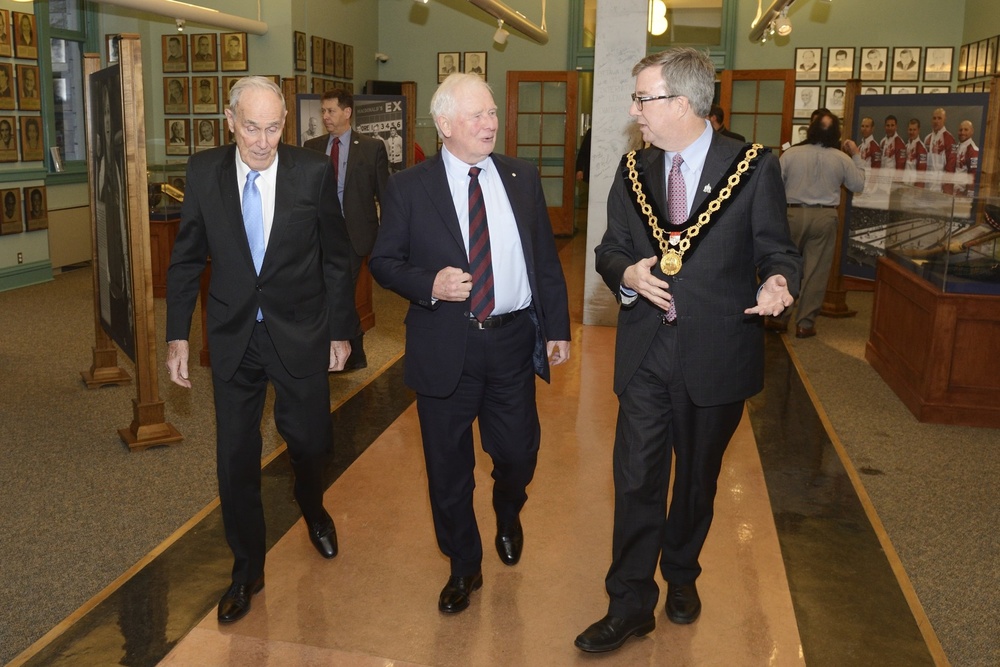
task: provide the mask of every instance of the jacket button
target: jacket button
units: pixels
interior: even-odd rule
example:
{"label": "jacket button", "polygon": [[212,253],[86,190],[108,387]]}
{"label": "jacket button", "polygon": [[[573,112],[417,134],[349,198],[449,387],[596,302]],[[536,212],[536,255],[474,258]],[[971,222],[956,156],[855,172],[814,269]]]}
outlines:
{"label": "jacket button", "polygon": [[260,292],[262,291],[262,287],[258,283],[255,287],[256,291]]}

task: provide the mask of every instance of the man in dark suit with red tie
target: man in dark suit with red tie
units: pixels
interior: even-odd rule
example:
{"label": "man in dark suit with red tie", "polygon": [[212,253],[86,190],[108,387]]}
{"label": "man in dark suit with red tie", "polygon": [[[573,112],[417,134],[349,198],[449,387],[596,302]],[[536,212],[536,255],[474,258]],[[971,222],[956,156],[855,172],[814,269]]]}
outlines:
{"label": "man in dark suit with red tie", "polygon": [[[388,159],[384,143],[378,139],[353,131],[351,125],[353,117],[353,95],[342,89],[332,89],[324,93],[321,100],[323,124],[329,135],[308,140],[303,144],[305,148],[322,152],[331,157],[338,193],[351,243],[351,270],[355,287],[365,258],[372,250],[379,227],[378,206],[389,176]],[[363,346],[363,331],[351,339],[352,352],[345,369],[355,369],[367,367],[367,361]]]}
{"label": "man in dark suit with red tie", "polygon": [[550,367],[568,360],[570,333],[567,294],[537,170],[529,163],[493,152],[498,124],[497,109],[489,86],[476,74],[454,73],[444,81],[431,99],[431,113],[444,146],[436,156],[391,176],[382,207],[382,225],[369,263],[376,281],[411,301],[406,320],[405,382],[415,390],[437,543],[451,563],[451,575],[438,600],[440,612],[457,613],[468,607],[471,592],[482,586],[482,544],[473,507],[474,463],[472,424],[478,416],[483,447],[493,461],[493,502],[497,527],[495,546],[502,562],[513,566],[520,558],[524,539],[519,514],[527,498],[526,489],[533,475],[541,437],[535,400],[535,373],[548,381]]}
{"label": "man in dark suit with red tie", "polygon": [[188,334],[207,256],[213,259],[207,313],[217,428],[217,462],[220,498],[226,537],[234,556],[231,585],[219,602],[218,619],[222,624],[239,620],[249,611],[252,596],[264,586],[265,530],[260,488],[262,443],[260,424],[268,381],[275,387],[274,419],[279,433],[286,442],[295,477],[294,495],[302,511],[312,543],[323,558],[333,558],[339,551],[334,523],[323,506],[323,467],[332,443],[328,371],[341,370],[351,350],[348,341],[358,328],[350,274],[348,236],[338,203],[329,160],[318,153],[280,143],[285,117],[285,104],[280,89],[268,79],[254,76],[241,79],[233,86],[225,114],[236,144],[196,153],[188,162],[185,197],[167,280],[167,333],[170,380],[190,389]]}
{"label": "man in dark suit with red tie", "polygon": [[[761,146],[747,146],[715,132],[707,120],[714,92],[715,67],[705,54],[693,49],[677,48],[643,58],[632,70],[636,80],[630,112],[651,147],[625,156],[608,199],[608,228],[596,252],[596,268],[620,302],[614,380],[619,409],[613,459],[615,498],[612,562],[605,581],[610,602],[607,615],[577,637],[575,645],[587,653],[609,651],[654,629],[659,590],[653,578],[658,564],[667,585],[666,618],[679,625],[694,622],[702,609],[695,582],[701,571],[698,559],[712,520],[714,499],[725,448],[741,420],[745,400],[763,387],[764,333],[760,315],[774,315],[791,305],[800,281],[801,259],[789,236],[779,161]],[[677,462],[669,512],[667,502],[672,453]]]}

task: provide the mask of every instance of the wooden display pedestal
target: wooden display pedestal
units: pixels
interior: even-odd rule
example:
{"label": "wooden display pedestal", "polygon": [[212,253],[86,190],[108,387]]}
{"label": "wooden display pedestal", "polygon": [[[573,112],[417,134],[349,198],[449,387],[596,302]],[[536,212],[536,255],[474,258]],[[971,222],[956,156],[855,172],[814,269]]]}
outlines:
{"label": "wooden display pedestal", "polygon": [[159,401],[141,404],[133,398],[133,420],[129,427],[118,430],[119,436],[128,446],[132,450],[141,450],[153,446],[174,443],[183,440],[183,436],[168,422],[164,422],[164,401]]}
{"label": "wooden display pedestal", "polygon": [[92,348],[93,356],[93,363],[89,370],[80,372],[82,378],[88,388],[92,389],[108,385],[125,385],[131,383],[132,379],[128,372],[117,365],[117,349],[104,335],[103,349],[96,346]]}
{"label": "wooden display pedestal", "polygon": [[944,293],[892,261],[882,258],[878,262],[870,336],[866,349],[866,359],[920,422],[1000,428],[1000,297],[949,293]]}

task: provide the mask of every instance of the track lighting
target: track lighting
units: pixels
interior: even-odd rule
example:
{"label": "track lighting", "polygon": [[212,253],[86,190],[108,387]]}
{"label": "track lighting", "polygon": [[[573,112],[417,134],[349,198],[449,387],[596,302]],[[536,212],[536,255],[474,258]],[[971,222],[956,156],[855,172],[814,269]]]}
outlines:
{"label": "track lighting", "polygon": [[185,27],[185,20],[177,17],[176,22],[176,27],[178,32],[183,32]]}
{"label": "track lighting", "polygon": [[781,12],[777,19],[775,19],[773,26],[779,36],[788,36],[792,31],[792,25],[787,15],[788,13],[788,7],[786,6]]}
{"label": "track lighting", "polygon": [[502,19],[498,19],[498,28],[493,37],[493,40],[496,44],[501,45],[505,44],[509,35],[509,32],[503,28],[504,22]]}

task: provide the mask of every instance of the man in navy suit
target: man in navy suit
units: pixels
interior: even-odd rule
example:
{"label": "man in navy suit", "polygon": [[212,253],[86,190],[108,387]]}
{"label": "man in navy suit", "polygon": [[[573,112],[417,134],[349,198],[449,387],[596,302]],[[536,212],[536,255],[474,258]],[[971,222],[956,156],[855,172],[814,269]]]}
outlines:
{"label": "man in navy suit", "polygon": [[381,228],[369,263],[376,281],[411,301],[406,320],[405,382],[416,391],[433,518],[438,544],[451,563],[451,575],[439,597],[439,611],[452,614],[468,607],[470,594],[481,586],[482,543],[473,508],[474,466],[472,423],[478,416],[483,447],[493,460],[493,503],[497,525],[495,544],[501,562],[513,566],[520,558],[524,538],[519,514],[527,498],[526,489],[534,472],[540,440],[534,374],[549,380],[549,367],[568,360],[570,332],[566,289],[537,170],[529,163],[493,152],[498,125],[497,110],[490,87],[476,74],[454,73],[444,81],[431,99],[431,113],[444,146],[436,156],[391,176],[383,202]]}
{"label": "man in navy suit", "polygon": [[[746,399],[762,389],[764,360],[762,315],[774,315],[791,305],[800,280],[801,258],[790,239],[779,162],[771,153],[715,133],[707,119],[714,94],[715,68],[706,55],[693,49],[677,48],[643,58],[632,70],[636,80],[630,112],[651,147],[623,159],[608,198],[608,228],[596,252],[596,268],[620,303],[613,387],[620,400],[613,459],[615,498],[612,562],[605,581],[610,602],[607,615],[586,629],[574,642],[584,652],[614,651],[629,638],[653,631],[659,592],[653,578],[658,564],[667,585],[666,617],[674,623],[694,623],[702,609],[695,582],[701,571],[698,558],[712,520],[714,499],[724,451],[740,421]],[[669,513],[666,506],[672,453],[676,466]]]}
{"label": "man in navy suit", "polygon": [[[379,227],[378,204],[389,176],[388,158],[384,142],[352,130],[351,124],[353,117],[353,95],[342,89],[332,89],[322,94],[321,103],[324,126],[329,135],[311,139],[302,144],[306,148],[322,152],[332,157],[334,142],[338,142],[336,154],[338,164],[336,170],[338,196],[344,214],[351,243],[351,270],[355,287],[365,258],[371,252]],[[363,346],[363,331],[351,339],[351,356],[345,368],[354,369],[367,367],[367,361]]]}
{"label": "man in navy suit", "polygon": [[268,381],[275,389],[274,419],[287,446],[295,476],[294,495],[302,511],[312,543],[323,558],[334,558],[338,549],[335,526],[323,506],[323,466],[332,444],[328,371],[341,370],[350,353],[349,340],[358,328],[350,276],[349,241],[332,179],[330,161],[318,153],[280,143],[286,108],[280,89],[268,79],[254,76],[241,79],[233,86],[225,114],[236,144],[199,152],[188,161],[185,197],[167,279],[167,333],[169,378],[180,386],[191,388],[188,371],[190,322],[207,256],[213,260],[207,310],[217,428],[217,462],[220,497],[226,537],[234,556],[231,585],[220,601],[217,616],[221,623],[235,622],[249,612],[251,599],[264,585],[265,530],[261,496],[261,419]]}

